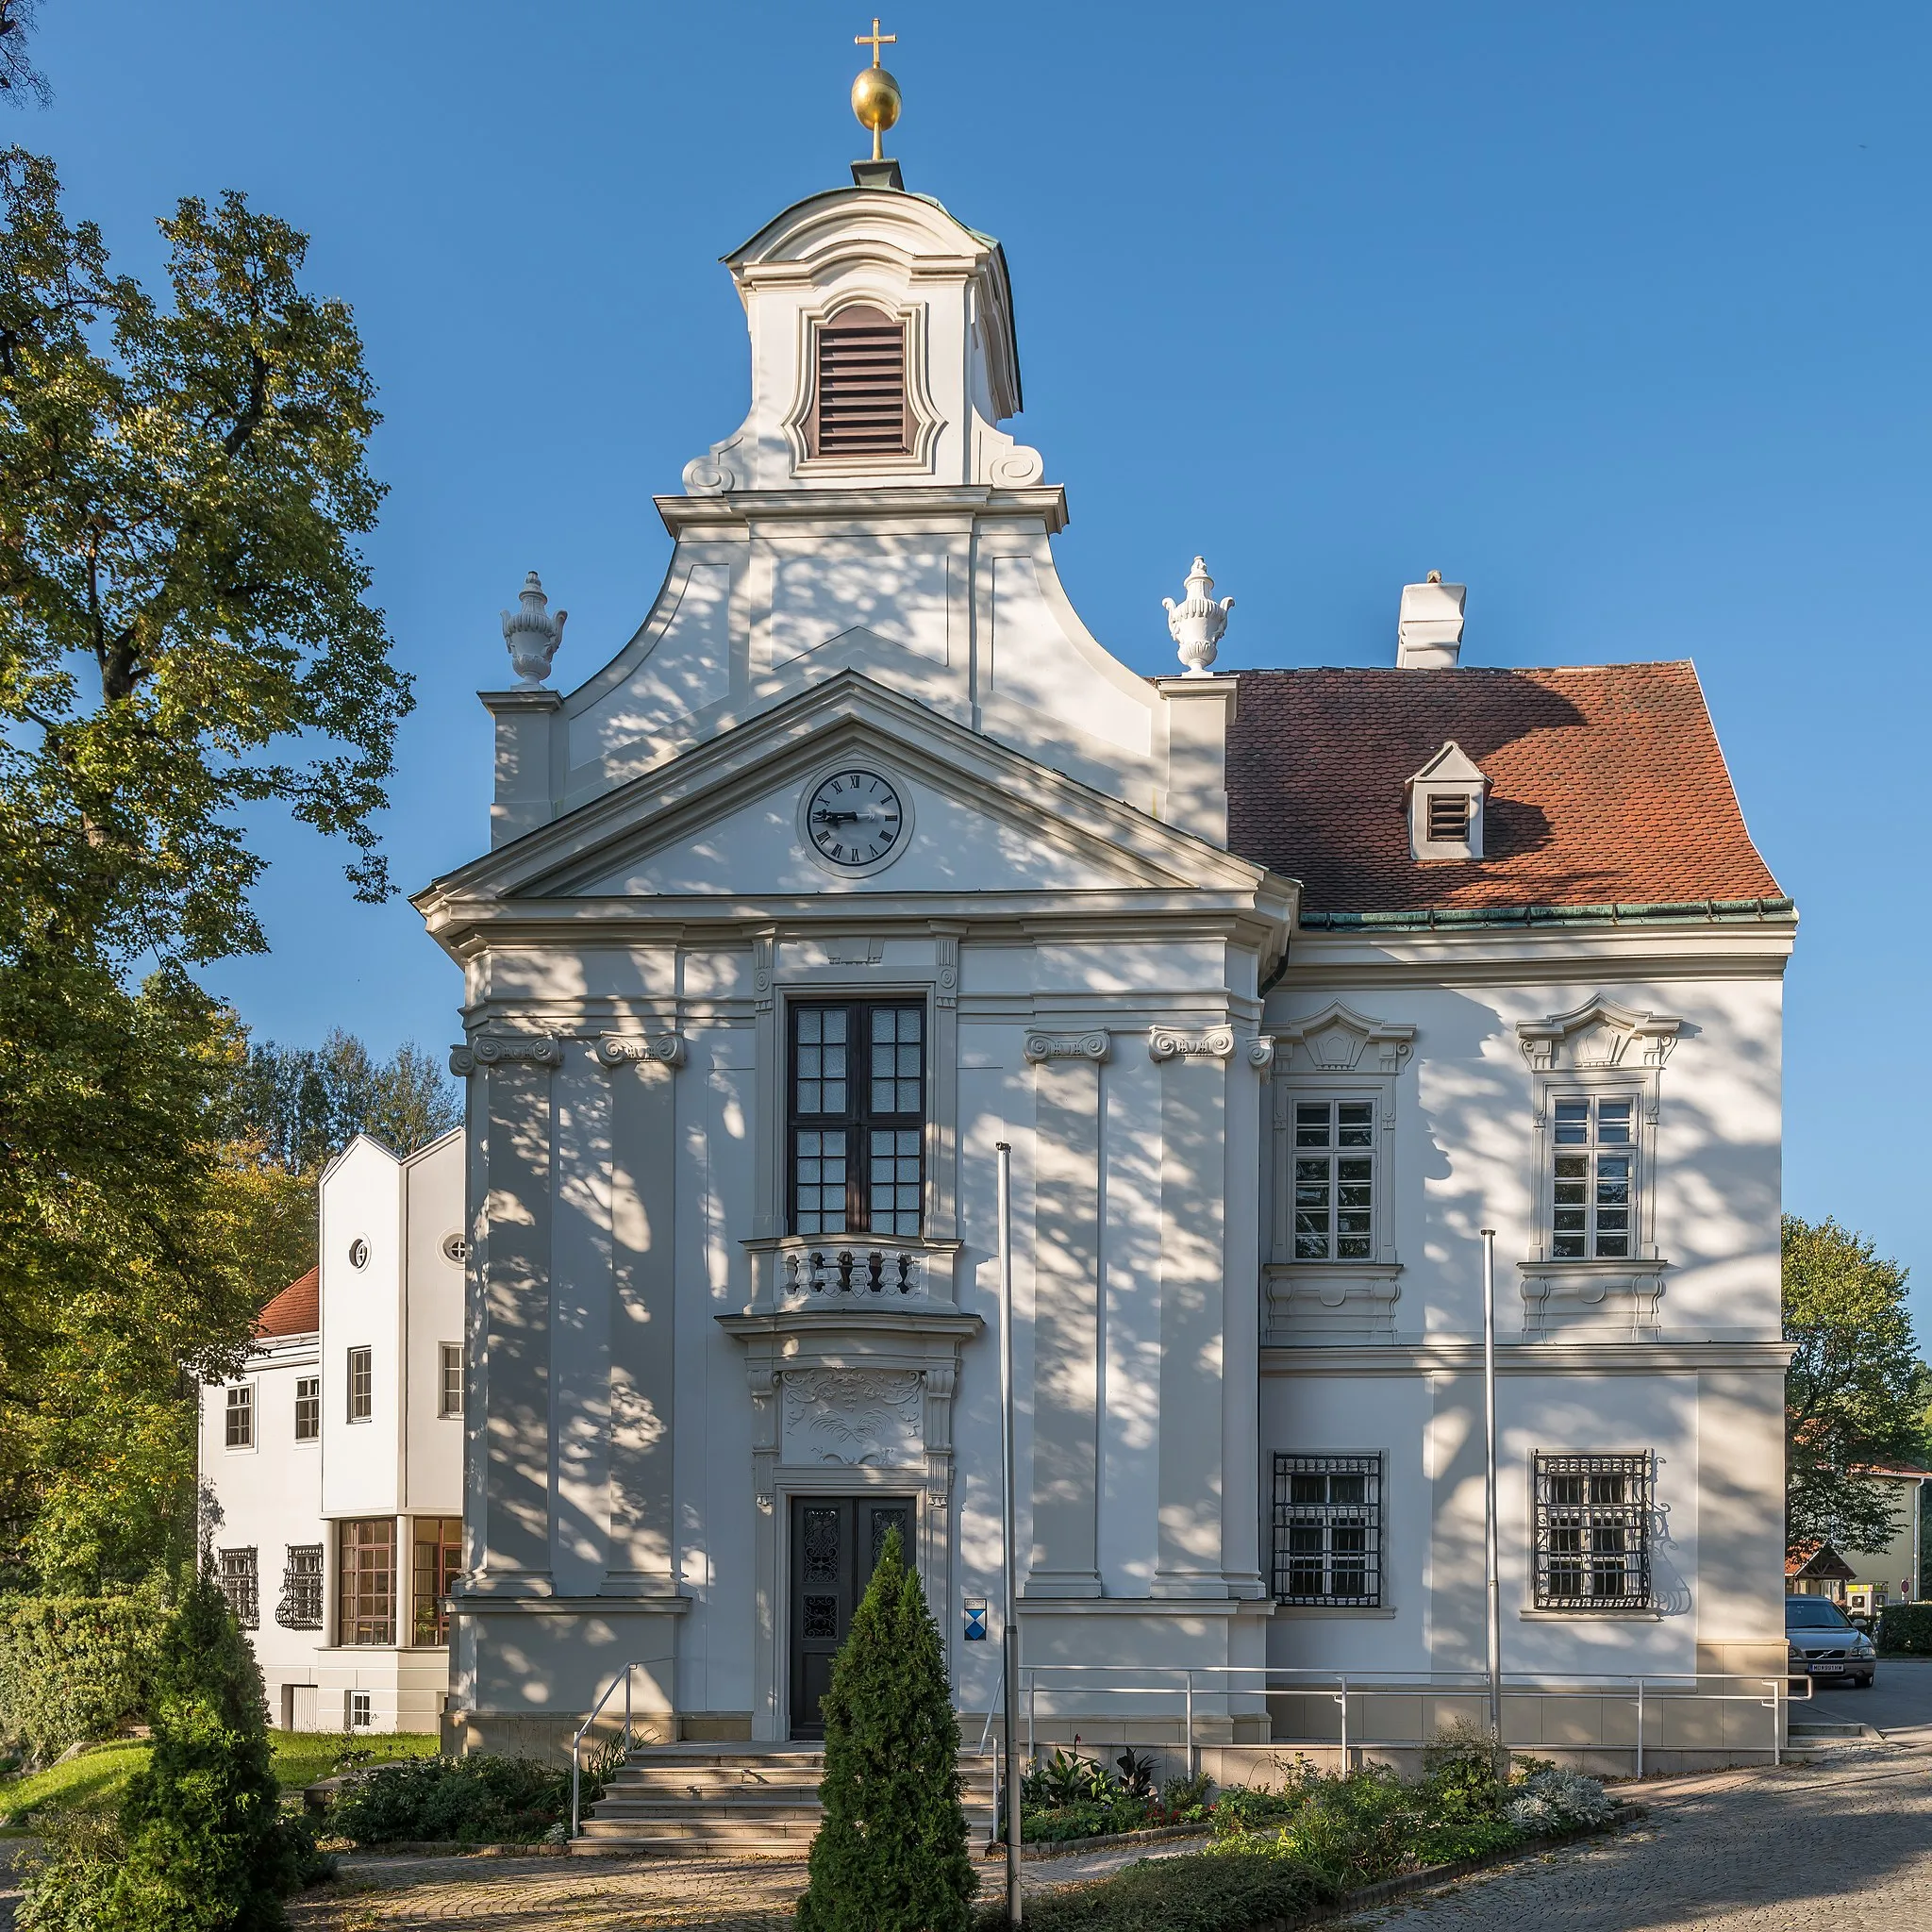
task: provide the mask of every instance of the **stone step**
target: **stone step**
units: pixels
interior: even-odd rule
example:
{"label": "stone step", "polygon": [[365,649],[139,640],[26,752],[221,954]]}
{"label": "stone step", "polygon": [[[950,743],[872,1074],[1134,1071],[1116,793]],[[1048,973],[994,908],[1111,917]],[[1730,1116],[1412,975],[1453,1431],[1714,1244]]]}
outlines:
{"label": "stone step", "polygon": [[1863,1723],[1854,1721],[1791,1720],[1788,1727],[1788,1735],[1791,1742],[1857,1740],[1879,1740],[1881,1734]]}

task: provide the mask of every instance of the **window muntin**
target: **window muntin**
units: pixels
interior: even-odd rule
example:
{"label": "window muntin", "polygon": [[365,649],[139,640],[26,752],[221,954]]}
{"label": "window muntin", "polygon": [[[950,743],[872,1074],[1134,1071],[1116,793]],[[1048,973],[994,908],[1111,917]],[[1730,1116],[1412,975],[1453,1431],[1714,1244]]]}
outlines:
{"label": "window muntin", "polygon": [[295,1384],[293,1433],[295,1441],[299,1442],[319,1441],[321,1431],[321,1384],[319,1376],[298,1377]]}
{"label": "window muntin", "polygon": [[255,1547],[222,1549],[218,1554],[216,1581],[242,1629],[258,1629],[259,1601],[258,1552]]}
{"label": "window muntin", "polygon": [[1305,1101],[1295,1103],[1294,1192],[1294,1258],[1299,1261],[1374,1259],[1373,1226],[1374,1103],[1368,1101]]}
{"label": "window muntin", "polygon": [[1534,1457],[1535,1506],[1535,1607],[1578,1611],[1651,1608],[1650,1557],[1652,1458],[1648,1454],[1539,1454]]}
{"label": "window muntin", "polygon": [[275,1612],[276,1624],[291,1629],[322,1629],[324,1623],[324,1545],[316,1544],[287,1546],[282,1590]]}
{"label": "window muntin", "polygon": [[1285,1605],[1374,1608],[1381,1604],[1382,1464],[1380,1456],[1323,1456],[1278,1453],[1274,1457],[1273,1513],[1273,1580],[1274,1600]]}
{"label": "window muntin", "polygon": [[440,1345],[440,1397],[438,1413],[441,1418],[461,1418],[463,1411],[463,1357],[461,1344],[445,1342]]}
{"label": "window muntin", "polygon": [[373,1415],[373,1351],[369,1346],[350,1347],[346,1355],[347,1421],[353,1423],[370,1421]]}
{"label": "window muntin", "polygon": [[1635,1101],[1630,1095],[1557,1098],[1552,1102],[1554,1154],[1552,1254],[1555,1259],[1627,1258],[1633,1255],[1635,1195]]}
{"label": "window muntin", "polygon": [[905,1002],[800,1003],[791,1006],[791,1226],[799,1235],[876,1234],[916,1237],[922,1232],[924,1049],[924,1006]]}
{"label": "window muntin", "polygon": [[252,1448],[255,1444],[254,1390],[250,1383],[227,1387],[225,1415],[225,1446],[229,1449]]}
{"label": "window muntin", "polygon": [[351,1691],[347,1693],[348,1710],[348,1721],[350,1728],[373,1728],[373,1693],[365,1691]]}
{"label": "window muntin", "polygon": [[388,1645],[396,1641],[396,1569],[395,1523],[391,1518],[344,1521],[339,1524],[339,1599],[338,1643],[344,1645]]}
{"label": "window muntin", "polygon": [[418,1518],[414,1524],[413,1613],[413,1642],[418,1645],[442,1644],[448,1641],[449,1619],[442,1606],[462,1568],[462,1523],[460,1518]]}

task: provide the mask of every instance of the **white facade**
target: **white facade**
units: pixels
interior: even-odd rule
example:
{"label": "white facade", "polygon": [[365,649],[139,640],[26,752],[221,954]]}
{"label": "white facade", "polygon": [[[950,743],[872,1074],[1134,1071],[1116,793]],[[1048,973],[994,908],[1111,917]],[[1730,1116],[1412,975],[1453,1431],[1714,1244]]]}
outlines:
{"label": "white facade", "polygon": [[[1231,737],[1244,678],[1133,675],[1081,625],[1054,572],[1064,494],[997,425],[1020,401],[1006,264],[997,245],[915,194],[855,188],[805,200],[728,258],[752,333],[752,411],[658,506],[677,545],[654,611],[613,660],[567,695],[533,683],[483,695],[498,731],[491,852],[418,897],[432,934],[466,969],[470,1390],[453,1707],[472,1743],[554,1737],[629,1662],[662,1738],[808,1735],[811,1674],[887,1510],[903,1511],[968,1711],[991,1699],[999,1646],[962,1641],[964,1606],[1000,1598],[994,1146],[1013,1148],[1022,1642],[1028,1663],[1389,1670],[1437,1679],[1483,1662],[1479,1229],[1496,1228],[1503,1283],[1501,1426],[1506,1666],[1515,1672],[1781,1671],[1782,1347],[1778,1341],[1779,993],[1794,922],[1785,900],[1743,913],[1583,907],[1561,924],[1308,921],[1297,877],[1230,849]],[[1591,1494],[1628,1507],[1581,1567],[1589,1607],[1549,1607],[1576,1575],[1536,1556],[1537,1469],[1575,1455],[1625,1457]],[[849,309],[864,354],[904,355],[902,445],[839,453],[827,334]],[[1307,1106],[1373,1171],[1366,1227],[1330,1222],[1325,1260],[1303,1251],[1293,1200]],[[1561,1254],[1554,1175],[1578,1105],[1588,1109],[1592,1190],[1635,1161],[1633,1224],[1577,1261]],[[807,1088],[828,1012],[851,1029],[903,1026],[905,1090]],[[1454,860],[1506,858],[1522,821],[1491,798],[1493,758],[1472,739],[1442,770],[1471,804]],[[1251,1694],[1205,1702],[1224,1739],[1261,1743],[1295,1722]],[[1410,861],[1408,775],[1436,770],[1417,755],[1366,808]],[[872,1164],[849,1203],[819,1194],[826,1131]],[[1286,1457],[1307,1458],[1338,1507],[1305,1511]],[[1478,678],[1437,638],[1422,679]],[[1613,1535],[1629,1539],[1624,1607],[1605,1583]],[[1380,1560],[1373,1589],[1348,1553],[1359,1531]]]}
{"label": "white facade", "polygon": [[[321,1182],[319,1281],[296,1283],[268,1308],[257,1350],[237,1380],[202,1391],[200,1449],[207,1540],[262,1669],[273,1723],[292,1729],[436,1730],[448,1687],[447,1624],[437,1606],[450,1563],[436,1557],[461,1513],[460,1353],[463,1330],[463,1138],[459,1129],[401,1160],[374,1140],[359,1136],[327,1169]],[[234,1391],[246,1392],[249,1427],[231,1426]]]}

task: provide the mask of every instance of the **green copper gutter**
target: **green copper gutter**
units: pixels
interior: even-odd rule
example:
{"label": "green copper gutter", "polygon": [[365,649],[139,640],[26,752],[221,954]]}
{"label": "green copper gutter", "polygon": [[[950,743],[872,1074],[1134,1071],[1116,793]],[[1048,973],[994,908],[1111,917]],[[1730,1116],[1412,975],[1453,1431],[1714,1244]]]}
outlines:
{"label": "green copper gutter", "polygon": [[1793,900],[1784,897],[1732,900],[1705,900],[1573,906],[1524,906],[1474,908],[1433,908],[1371,912],[1303,911],[1299,919],[1301,929],[1314,931],[1357,932],[1407,930],[1449,930],[1505,927],[1563,927],[1578,925],[1636,925],[1756,923],[1794,919]]}

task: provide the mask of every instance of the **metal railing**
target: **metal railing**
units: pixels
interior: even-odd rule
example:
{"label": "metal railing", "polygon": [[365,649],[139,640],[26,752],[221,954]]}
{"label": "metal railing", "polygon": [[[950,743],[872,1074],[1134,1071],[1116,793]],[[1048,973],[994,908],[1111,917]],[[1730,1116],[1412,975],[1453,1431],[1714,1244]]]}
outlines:
{"label": "metal railing", "polygon": [[581,1813],[581,1748],[584,1738],[589,1733],[620,1685],[624,1688],[624,1740],[626,1756],[633,1745],[633,1711],[632,1674],[643,1665],[638,1661],[625,1664],[607,1687],[576,1730],[572,1741],[572,1791],[570,1838],[574,1841],[580,1834]]}
{"label": "metal railing", "polygon": [[[1026,1701],[1025,1757],[1035,1761],[1039,1698],[1057,1687],[1041,1679],[1069,1679],[1062,1694],[1082,1698],[1081,1721],[1091,1723],[1096,1713],[1085,1701],[1093,1697],[1173,1699],[1190,1775],[1199,1768],[1198,1701],[1208,1695],[1224,1704],[1239,1697],[1264,1704],[1271,1695],[1324,1696],[1338,1707],[1340,1753],[1345,1766],[1352,1747],[1350,1717],[1379,1698],[1471,1697],[1487,1690],[1487,1673],[1338,1672],[1271,1666],[1180,1666],[1145,1669],[1061,1663],[1023,1666],[1019,1674]],[[1551,1748],[1633,1749],[1637,1777],[1643,1774],[1647,1710],[1662,1702],[1752,1703],[1772,1712],[1770,1749],[1774,1765],[1782,1762],[1789,1703],[1811,1699],[1810,1679],[1743,1674],[1504,1674],[1503,1695],[1563,1703],[1627,1702],[1635,1707],[1635,1730],[1632,1744],[1552,1744]],[[1353,1748],[1419,1749],[1431,1740],[1363,1735],[1357,1731]]]}

